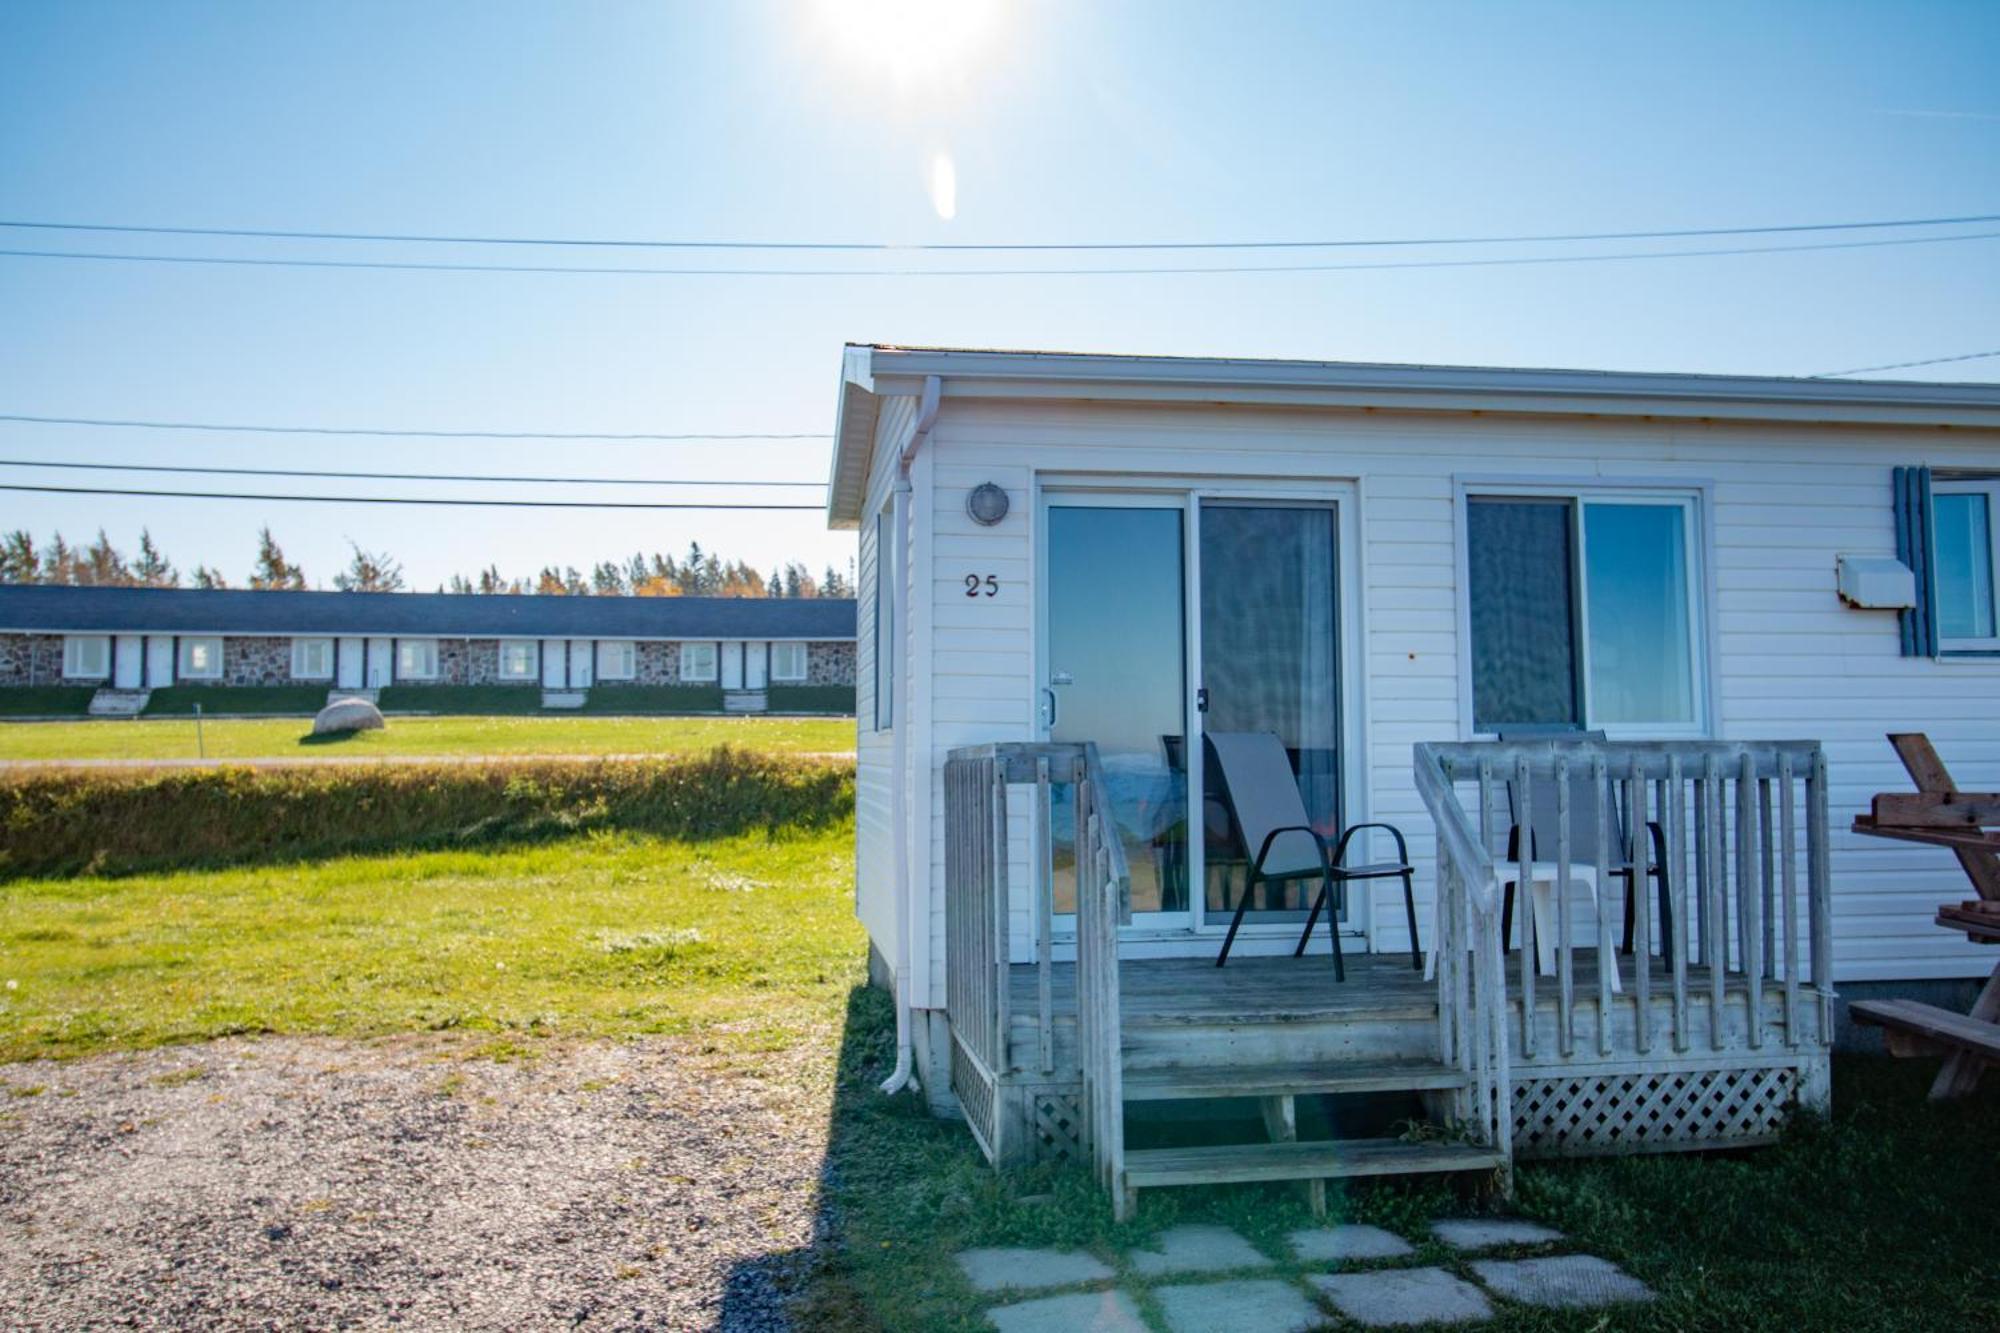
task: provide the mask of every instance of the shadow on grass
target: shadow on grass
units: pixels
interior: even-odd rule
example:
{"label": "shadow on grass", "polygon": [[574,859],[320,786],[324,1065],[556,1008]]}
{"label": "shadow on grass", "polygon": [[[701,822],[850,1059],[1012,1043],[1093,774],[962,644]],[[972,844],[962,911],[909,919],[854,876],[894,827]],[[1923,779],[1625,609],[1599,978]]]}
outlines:
{"label": "shadow on grass", "polygon": [[[1541,1309],[1504,1302],[1489,1330],[1854,1328],[1892,1330],[2000,1327],[2000,1287],[1993,1282],[1992,1238],[2000,1232],[2000,1074],[1966,1102],[1934,1107],[1924,1097],[1937,1062],[1837,1056],[1834,1116],[1801,1118],[1774,1148],[1519,1164],[1516,1210],[1565,1232],[1569,1247],[1610,1259],[1652,1286],[1659,1298],[1649,1304],[1588,1311]],[[1232,1226],[1293,1274],[1284,1234],[1313,1222],[1298,1190],[1282,1186],[1147,1191],[1135,1220],[1113,1224],[1107,1200],[1084,1169],[1046,1165],[995,1173],[962,1123],[934,1118],[919,1095],[884,1097],[875,1089],[894,1063],[894,1011],[886,993],[859,987],[848,998],[813,1246],[744,1264],[730,1282],[718,1328],[764,1328],[772,1281],[803,1286],[790,1311],[796,1327],[835,1332],[985,1329],[984,1304],[959,1275],[953,1256],[970,1245],[1087,1249],[1113,1262],[1169,1225],[1197,1220]],[[1400,1233],[1418,1248],[1404,1264],[1439,1265],[1468,1276],[1465,1259],[1429,1237],[1430,1220],[1479,1210],[1478,1198],[1435,1178],[1357,1183],[1330,1192],[1331,1220],[1367,1222]]]}
{"label": "shadow on grass", "polygon": [[321,733],[307,732],[298,739],[298,744],[303,747],[330,747],[344,744],[358,740],[364,733],[358,730]]}

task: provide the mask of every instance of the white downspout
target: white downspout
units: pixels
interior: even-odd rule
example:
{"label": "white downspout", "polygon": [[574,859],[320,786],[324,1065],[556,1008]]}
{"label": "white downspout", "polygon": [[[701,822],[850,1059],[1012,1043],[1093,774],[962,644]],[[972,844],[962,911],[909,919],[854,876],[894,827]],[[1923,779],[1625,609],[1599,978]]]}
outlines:
{"label": "white downspout", "polygon": [[[899,927],[895,980],[897,1063],[879,1090],[891,1096],[907,1086],[915,1087],[913,1013],[909,1000],[912,984],[911,949],[913,933],[920,926],[911,888],[912,870],[908,781],[913,733],[908,712],[910,663],[903,647],[909,642],[909,553],[908,526],[911,494],[910,467],[921,446],[927,441],[938,414],[942,381],[936,375],[926,376],[918,417],[909,443],[900,455],[892,500],[891,522],[895,545],[894,578],[892,593],[894,643],[885,646],[900,659],[892,680],[892,790],[894,794],[895,889]],[[921,926],[928,931],[928,902]]]}

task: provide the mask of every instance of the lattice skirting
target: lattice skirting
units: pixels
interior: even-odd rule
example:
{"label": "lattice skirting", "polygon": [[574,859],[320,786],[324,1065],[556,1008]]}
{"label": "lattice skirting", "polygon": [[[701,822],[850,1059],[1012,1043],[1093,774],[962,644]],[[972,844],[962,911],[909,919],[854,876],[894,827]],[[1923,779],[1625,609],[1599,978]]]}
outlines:
{"label": "lattice skirting", "polygon": [[968,1125],[989,1161],[995,1161],[998,1142],[995,1134],[999,1117],[999,1095],[995,1082],[988,1077],[977,1062],[968,1055],[954,1035],[951,1041],[951,1086],[961,1105]]}
{"label": "lattice skirting", "polygon": [[1767,1141],[1777,1134],[1800,1097],[1801,1077],[1798,1068],[1763,1066],[1619,1072],[1568,1071],[1559,1075],[1516,1080],[1514,1100],[1514,1149],[1517,1156],[1569,1156],[1727,1146]]}
{"label": "lattice skirting", "polygon": [[1059,1088],[1029,1088],[1024,1090],[1029,1117],[1033,1160],[1084,1163],[1087,1159],[1087,1137],[1081,1105],[1081,1092],[1073,1087]]}

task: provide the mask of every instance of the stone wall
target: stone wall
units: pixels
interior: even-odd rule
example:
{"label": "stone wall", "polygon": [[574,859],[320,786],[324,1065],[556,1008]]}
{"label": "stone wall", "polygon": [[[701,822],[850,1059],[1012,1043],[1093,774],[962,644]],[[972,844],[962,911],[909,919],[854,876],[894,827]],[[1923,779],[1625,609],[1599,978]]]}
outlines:
{"label": "stone wall", "polygon": [[851,641],[811,642],[808,646],[808,662],[807,685],[855,685],[855,644]]}
{"label": "stone wall", "polygon": [[38,634],[0,634],[0,685],[24,686],[33,685],[59,685],[63,683],[63,636]]}
{"label": "stone wall", "polygon": [[641,641],[635,645],[635,677],[632,683],[644,685],[676,685],[681,683],[679,677],[679,644],[674,642],[657,642]]}
{"label": "stone wall", "polygon": [[218,680],[176,680],[176,684],[227,686],[269,686],[291,684],[291,638],[287,636],[227,636],[222,639],[223,673]]}

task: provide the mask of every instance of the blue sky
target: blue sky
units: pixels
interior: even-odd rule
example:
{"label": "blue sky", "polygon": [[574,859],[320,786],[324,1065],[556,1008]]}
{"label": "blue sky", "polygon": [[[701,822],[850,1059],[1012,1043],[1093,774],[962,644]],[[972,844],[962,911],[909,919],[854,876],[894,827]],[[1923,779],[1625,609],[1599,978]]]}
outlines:
{"label": "blue sky", "polygon": [[[16,0],[0,10],[0,218],[510,235],[931,241],[1271,239],[1645,229],[2000,212],[2000,5],[1564,5],[1005,3],[927,60],[907,25],[872,45],[835,4],[191,3]],[[1164,277],[751,279],[304,271],[0,258],[0,411],[71,416],[560,431],[827,430],[844,339],[1150,352],[1799,374],[2000,348],[2000,240],[1896,248],[1543,267]],[[101,525],[128,548],[143,523],[183,566],[205,561],[240,579],[263,521],[317,581],[331,578],[351,539],[400,557],[418,587],[493,561],[511,572],[699,542],[757,562],[846,563],[852,543],[810,514],[581,514],[0,495],[0,526],[85,537]],[[825,444],[503,445],[182,435],[0,424],[0,456],[278,466],[820,479]],[[509,260],[518,252],[0,231],[0,247],[157,253]],[[938,216],[925,173],[940,152],[956,163],[956,217]],[[1936,368],[1940,378],[2000,379],[1994,360]],[[540,260],[602,264],[604,254],[557,252]]]}

